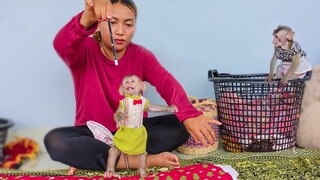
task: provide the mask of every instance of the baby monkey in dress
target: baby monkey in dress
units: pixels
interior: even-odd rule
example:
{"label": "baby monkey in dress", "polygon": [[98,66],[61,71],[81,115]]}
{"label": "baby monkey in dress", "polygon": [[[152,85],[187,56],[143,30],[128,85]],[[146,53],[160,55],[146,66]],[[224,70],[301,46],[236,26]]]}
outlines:
{"label": "baby monkey in dress", "polygon": [[[105,177],[109,178],[114,177],[121,178],[121,176],[115,172],[115,168],[117,160],[123,152],[125,156],[128,155],[140,155],[139,170],[138,168],[141,177],[146,177],[149,175],[146,173],[147,157],[146,147],[147,139],[147,132],[143,124],[143,117],[144,111],[155,112],[171,112],[175,113],[178,111],[177,107],[173,105],[169,106],[163,106],[150,104],[148,100],[142,96],[142,92],[146,90],[146,84],[138,76],[134,75],[129,75],[124,77],[120,86],[119,92],[124,98],[119,102],[119,106],[114,115],[114,118],[117,123],[118,129],[114,136],[113,141],[114,143],[109,150],[109,154],[107,164],[107,168],[105,173]],[[129,165],[127,161],[127,168]]]}

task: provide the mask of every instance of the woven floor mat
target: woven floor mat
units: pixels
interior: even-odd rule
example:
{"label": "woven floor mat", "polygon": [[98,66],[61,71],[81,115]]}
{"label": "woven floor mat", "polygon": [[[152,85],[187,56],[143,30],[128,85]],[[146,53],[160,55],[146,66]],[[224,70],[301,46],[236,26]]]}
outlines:
{"label": "woven floor mat", "polygon": [[[218,150],[205,156],[189,159],[181,159],[180,163],[182,167],[188,166],[193,164],[204,163],[231,165],[234,169],[238,171],[239,175],[238,179],[311,179],[320,179],[320,151],[297,148],[294,150],[290,150],[274,152],[252,153],[230,153],[222,150]],[[0,174],[15,175],[53,176],[64,176],[68,174],[66,169],[46,171],[32,171],[34,172],[27,171],[4,169],[0,169]],[[90,177],[99,175],[103,175],[104,172],[84,170],[80,170],[76,172],[75,176],[85,176]],[[125,175],[136,175],[137,171],[134,170],[130,171],[122,171],[118,174]],[[168,168],[151,168],[147,171],[152,172],[168,171]]]}
{"label": "woven floor mat", "polygon": [[308,180],[315,179],[320,179],[320,151],[311,150],[299,148],[295,148],[295,150],[289,150],[274,152],[268,152],[252,153],[248,152],[238,153],[231,153],[220,150],[218,150],[206,156],[192,159],[184,160],[179,161],[183,167],[191,164],[202,163],[222,164],[227,165],[231,165],[239,174],[238,179],[285,179],[283,180],[291,179],[295,179],[299,180],[304,179]]}

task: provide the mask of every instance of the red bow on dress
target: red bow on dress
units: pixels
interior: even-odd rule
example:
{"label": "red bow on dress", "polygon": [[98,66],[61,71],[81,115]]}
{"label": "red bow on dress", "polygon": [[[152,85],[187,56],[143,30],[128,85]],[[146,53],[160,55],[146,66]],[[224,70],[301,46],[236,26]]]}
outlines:
{"label": "red bow on dress", "polygon": [[133,105],[140,104],[142,104],[142,100],[140,98],[139,100],[135,100],[133,101]]}

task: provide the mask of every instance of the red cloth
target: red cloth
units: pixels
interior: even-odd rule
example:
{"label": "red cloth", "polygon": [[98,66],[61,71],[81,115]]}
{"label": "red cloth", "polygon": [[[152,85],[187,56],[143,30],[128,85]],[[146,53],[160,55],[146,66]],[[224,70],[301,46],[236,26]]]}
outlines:
{"label": "red cloth", "polygon": [[[181,168],[175,169],[171,171],[165,172],[160,172],[153,175],[153,177],[147,177],[143,179],[147,180],[151,180],[155,179],[162,180],[169,180],[184,179],[189,180],[189,179],[212,180],[232,180],[232,176],[228,173],[224,172],[221,168],[216,166],[212,164],[195,164],[197,165],[193,165]],[[82,179],[82,180],[105,179],[105,180],[112,179],[117,179],[115,178],[103,178],[103,176],[86,177],[72,176],[55,176],[54,178],[51,176],[12,176],[0,175],[0,179],[3,178],[7,178],[7,180],[16,179],[22,179],[27,180],[31,179],[35,180],[37,179],[41,179],[68,180],[77,180]],[[121,177],[121,180],[139,180],[141,176],[138,175],[134,176],[127,176]]]}
{"label": "red cloth", "polygon": [[113,118],[114,113],[118,107],[119,100],[123,98],[118,92],[123,77],[130,74],[135,74],[143,80],[152,84],[164,99],[168,105],[176,105],[179,110],[176,114],[179,120],[182,121],[188,118],[197,116],[202,113],[198,111],[189,103],[186,93],[183,88],[177,81],[158,61],[152,52],[143,47],[133,43],[129,44],[123,57],[119,61],[119,65],[115,66],[114,62],[106,58],[101,51],[100,45],[89,36],[96,30],[96,25],[87,31],[79,22],[81,16],[81,12],[73,18],[59,31],[54,40],[53,45],[58,54],[68,66],[72,75],[74,83],[76,103],[76,110],[75,125],[85,125],[87,120],[93,120],[105,126],[112,132],[116,131],[116,124]]}
{"label": "red cloth", "polygon": [[37,143],[33,140],[28,138],[24,138],[16,137],[16,140],[13,141],[5,145],[5,147],[3,151],[3,153],[5,156],[5,160],[1,165],[0,163],[0,168],[14,169],[18,169],[26,159],[35,159],[39,151],[39,148]]}

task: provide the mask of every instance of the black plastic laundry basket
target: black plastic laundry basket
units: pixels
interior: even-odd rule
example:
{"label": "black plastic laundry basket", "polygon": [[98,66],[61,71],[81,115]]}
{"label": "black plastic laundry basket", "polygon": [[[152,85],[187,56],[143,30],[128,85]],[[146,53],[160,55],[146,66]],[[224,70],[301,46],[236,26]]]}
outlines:
{"label": "black plastic laundry basket", "polygon": [[233,152],[265,152],[283,150],[291,148],[295,146],[297,129],[305,83],[310,77],[302,79],[292,80],[284,87],[279,86],[280,79],[274,79],[271,83],[267,83],[264,78],[268,76],[268,73],[260,74],[234,74],[234,75],[223,73],[219,74],[217,70],[208,70],[208,80],[212,82],[217,103],[218,117],[222,123],[221,128],[221,136],[224,149]]}
{"label": "black plastic laundry basket", "polygon": [[3,152],[6,140],[8,130],[13,124],[14,123],[10,120],[2,118],[0,118],[0,166],[3,163],[4,159],[4,154]]}

